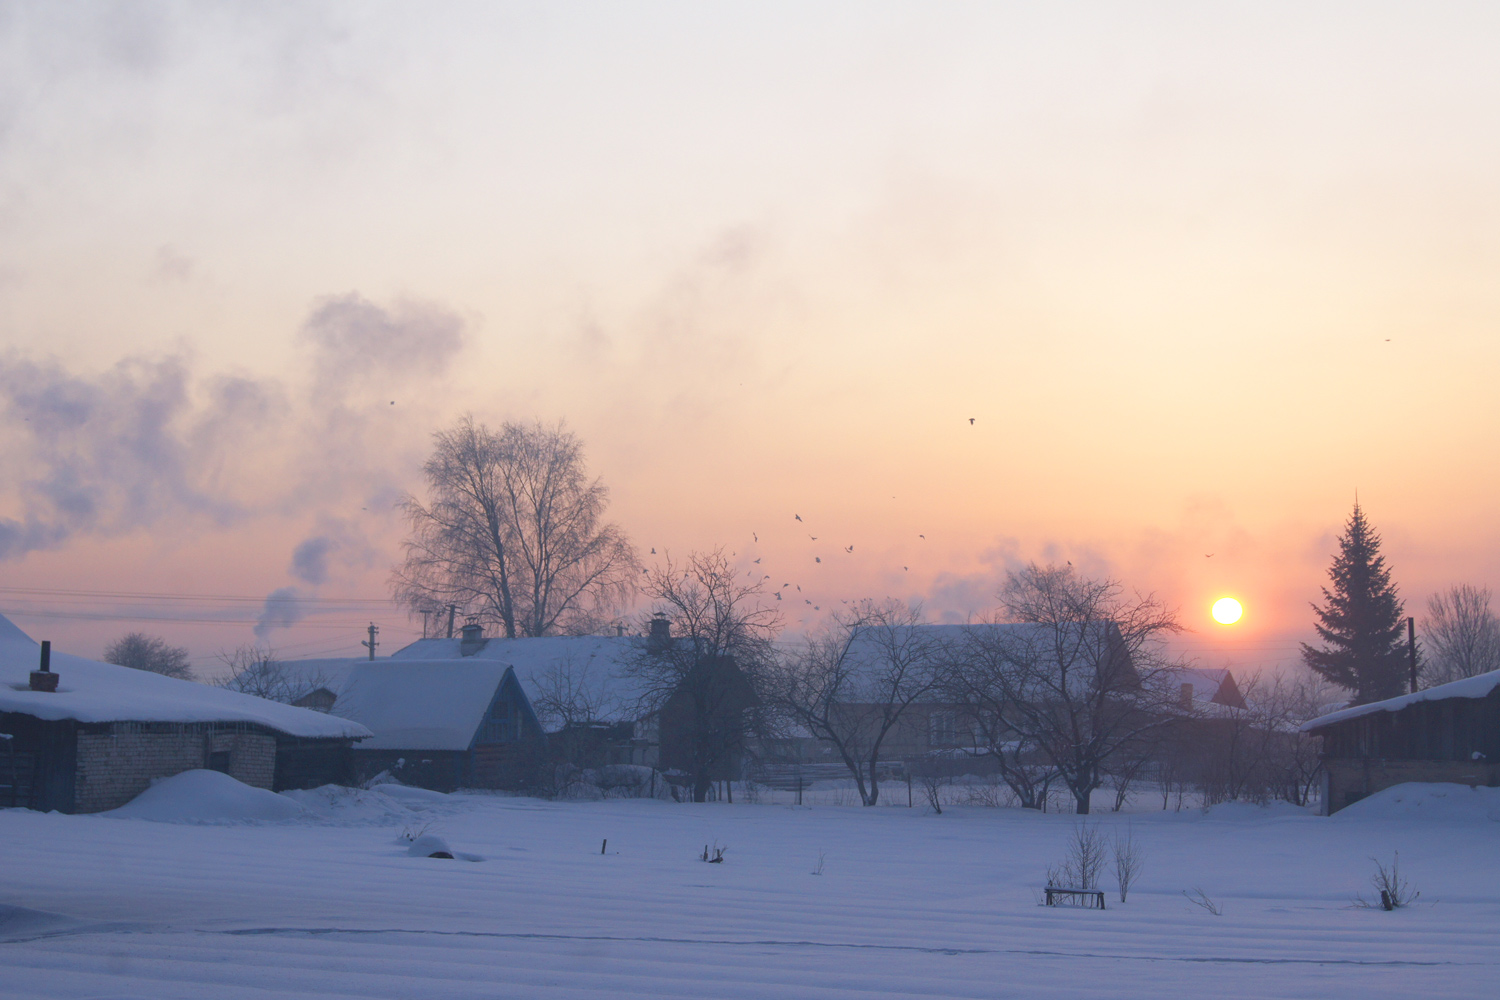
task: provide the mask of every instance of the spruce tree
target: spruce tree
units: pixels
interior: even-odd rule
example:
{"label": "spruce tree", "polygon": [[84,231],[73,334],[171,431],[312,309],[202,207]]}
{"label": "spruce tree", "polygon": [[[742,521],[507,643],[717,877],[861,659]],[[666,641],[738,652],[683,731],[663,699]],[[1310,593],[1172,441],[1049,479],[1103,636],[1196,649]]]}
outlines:
{"label": "spruce tree", "polygon": [[1379,549],[1380,539],[1357,502],[1339,543],[1340,549],[1330,569],[1332,588],[1323,587],[1324,607],[1312,605],[1317,616],[1316,631],[1326,646],[1321,650],[1302,644],[1303,662],[1326,679],[1353,692],[1356,705],[1405,694],[1406,655],[1402,604]]}

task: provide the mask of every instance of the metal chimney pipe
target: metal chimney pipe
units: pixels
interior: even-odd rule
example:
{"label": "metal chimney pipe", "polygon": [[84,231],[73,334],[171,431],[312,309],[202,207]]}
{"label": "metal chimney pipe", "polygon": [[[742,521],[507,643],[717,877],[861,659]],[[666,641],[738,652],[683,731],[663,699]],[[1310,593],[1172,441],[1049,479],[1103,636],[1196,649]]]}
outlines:
{"label": "metal chimney pipe", "polygon": [[39,668],[40,672],[50,672],[51,640],[43,640],[40,645],[40,663]]}

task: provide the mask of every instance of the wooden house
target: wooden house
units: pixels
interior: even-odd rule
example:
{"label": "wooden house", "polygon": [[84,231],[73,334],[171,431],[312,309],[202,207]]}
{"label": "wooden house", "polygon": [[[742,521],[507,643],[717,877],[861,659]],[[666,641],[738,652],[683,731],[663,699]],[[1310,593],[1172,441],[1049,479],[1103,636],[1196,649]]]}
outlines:
{"label": "wooden house", "polygon": [[1330,814],[1374,793],[1404,782],[1448,782],[1491,787],[1500,785],[1500,670],[1402,696],[1337,711],[1306,723],[1301,730],[1322,738],[1323,802],[1325,814]]}

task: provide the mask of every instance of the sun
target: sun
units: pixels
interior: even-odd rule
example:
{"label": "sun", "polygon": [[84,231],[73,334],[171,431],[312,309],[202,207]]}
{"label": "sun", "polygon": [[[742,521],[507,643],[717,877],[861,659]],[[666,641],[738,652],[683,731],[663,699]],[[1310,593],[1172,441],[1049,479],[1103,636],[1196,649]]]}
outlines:
{"label": "sun", "polygon": [[1212,616],[1216,622],[1225,625],[1230,625],[1239,621],[1243,613],[1243,607],[1239,601],[1230,597],[1224,597],[1217,600],[1212,607]]}

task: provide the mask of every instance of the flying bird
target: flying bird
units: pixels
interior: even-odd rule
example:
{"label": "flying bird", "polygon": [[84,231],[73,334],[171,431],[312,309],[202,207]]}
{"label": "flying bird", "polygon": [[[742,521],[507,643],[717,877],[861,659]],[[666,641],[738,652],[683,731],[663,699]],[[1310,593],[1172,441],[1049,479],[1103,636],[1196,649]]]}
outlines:
{"label": "flying bird", "polygon": [[795,519],[799,521],[799,522],[803,520],[802,519],[799,514],[794,514]]}
{"label": "flying bird", "polygon": [[761,563],[761,558],[757,558],[753,563],[757,564]]}
{"label": "flying bird", "polygon": [[655,551],[654,546],[651,550],[651,554],[656,554],[656,549]]}
{"label": "flying bird", "polygon": [[783,599],[779,591],[775,593],[775,599],[779,601]]}
{"label": "flying bird", "polygon": [[754,532],[752,532],[752,537],[755,542],[758,543],[758,535]]}
{"label": "flying bird", "polygon": [[919,538],[926,540],[925,539],[925,534],[919,534]]}
{"label": "flying bird", "polygon": [[972,417],[968,419],[971,426],[975,424],[975,418]]}
{"label": "flying bird", "polygon": [[846,547],[845,551],[851,554],[854,548],[852,544]]}
{"label": "flying bird", "polygon": [[907,566],[903,566],[903,570],[905,571],[909,571],[909,567]]}
{"label": "flying bird", "polygon": [[817,563],[821,563],[821,558],[819,557],[815,557],[815,562]]}
{"label": "flying bird", "polygon": [[811,540],[815,541],[817,540],[817,536],[811,536],[812,535],[809,536]]}
{"label": "flying bird", "polygon": [[1212,558],[1213,554],[1214,553],[1208,553],[1210,554],[1205,554],[1205,558]]}

